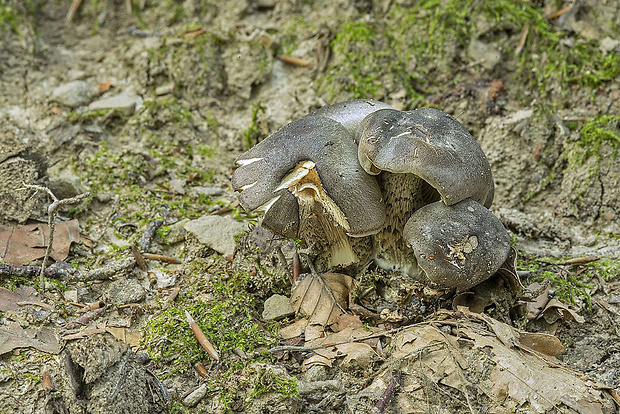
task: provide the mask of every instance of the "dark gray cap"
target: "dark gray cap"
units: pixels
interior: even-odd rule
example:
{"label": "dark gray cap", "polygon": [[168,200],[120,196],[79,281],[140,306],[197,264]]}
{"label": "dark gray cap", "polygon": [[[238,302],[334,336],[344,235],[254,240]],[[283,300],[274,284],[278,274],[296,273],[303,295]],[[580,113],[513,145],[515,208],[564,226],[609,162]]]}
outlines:
{"label": "dark gray cap", "polygon": [[403,235],[414,251],[419,266],[424,272],[429,281],[439,287],[466,289],[486,280],[495,273],[506,260],[510,252],[510,237],[500,220],[483,206],[469,198],[451,206],[447,206],[441,201],[429,204],[416,211],[405,225]]}
{"label": "dark gray cap", "polygon": [[242,206],[249,211],[260,209],[266,211],[263,223],[274,233],[288,237],[298,232],[300,226],[297,199],[290,189],[315,193],[332,219],[343,227],[348,235],[355,237],[365,236],[379,231],[385,221],[385,208],[381,199],[381,192],[375,179],[363,170],[357,160],[357,146],[349,132],[338,122],[327,117],[309,115],[288,124],[237,158],[236,163],[239,167],[233,172],[232,183],[235,190],[240,191],[239,200]]}
{"label": "dark gray cap", "polygon": [[399,111],[391,109],[383,109],[372,113],[365,118],[360,127],[358,159],[361,165],[369,174],[378,174],[381,170],[397,173],[411,173],[417,175],[437,190],[445,204],[452,205],[468,197],[482,204],[490,206],[493,186],[490,165],[478,143],[455,118],[439,110],[431,108],[425,108],[412,111]]}
{"label": "dark gray cap", "polygon": [[358,142],[358,130],[362,122],[368,115],[381,109],[393,109],[390,105],[373,99],[354,99],[323,107],[309,114],[311,115],[327,117],[341,123],[352,135],[355,141]]}

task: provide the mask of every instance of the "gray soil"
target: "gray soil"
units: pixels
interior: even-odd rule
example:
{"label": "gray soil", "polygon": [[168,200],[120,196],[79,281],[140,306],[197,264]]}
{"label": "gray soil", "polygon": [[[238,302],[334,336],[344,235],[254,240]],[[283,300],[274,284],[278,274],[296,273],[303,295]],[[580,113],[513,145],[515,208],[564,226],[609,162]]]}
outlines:
{"label": "gray soil", "polygon": [[[81,209],[62,208],[59,219],[77,218],[87,243],[74,245],[67,261],[84,273],[111,260],[133,257],[127,246],[137,245],[149,222],[161,218],[171,229],[166,238],[154,236],[150,252],[183,257],[183,265],[156,265],[180,287],[180,296],[197,294],[196,300],[209,300],[211,292],[198,291],[192,283],[205,284],[221,277],[220,268],[251,272],[252,313],[259,327],[263,301],[274,293],[289,294],[289,266],[294,242],[279,241],[277,252],[258,235],[245,238],[232,264],[226,260],[233,251],[207,247],[202,239],[184,233],[180,220],[215,214],[255,226],[258,217],[241,211],[229,181],[236,157],[281,126],[319,107],[358,96],[348,85],[357,82],[336,71],[348,62],[344,52],[329,48],[346,21],[373,23],[385,18],[391,7],[412,5],[407,1],[340,1],[314,2],[282,0],[180,1],[135,0],[130,14],[123,1],[85,1],[72,22],[65,21],[70,2],[49,1],[34,12],[14,7],[22,17],[12,31],[9,25],[0,26],[0,225],[47,221],[47,195],[23,190],[23,183],[45,185],[61,199],[90,190],[93,198]],[[572,306],[586,322],[563,321],[552,328],[567,349],[563,362],[620,393],[620,273],[620,166],[615,139],[602,140],[593,153],[583,152],[581,127],[593,117],[620,114],[620,79],[616,77],[590,87],[562,83],[561,77],[551,77],[544,93],[526,77],[517,77],[516,59],[495,59],[489,49],[502,51],[505,58],[518,43],[523,29],[498,30],[481,21],[471,38],[488,48],[481,51],[449,44],[442,58],[451,61],[450,71],[427,57],[411,64],[414,71],[444,81],[419,87],[422,97],[411,97],[391,70],[376,75],[382,85],[370,96],[405,110],[432,104],[458,118],[479,142],[492,166],[496,191],[492,210],[510,231],[513,243],[522,258],[598,256],[611,261],[611,275],[580,280],[590,300],[576,294]],[[350,366],[300,370],[300,361],[292,357],[261,362],[226,381],[240,388],[232,404],[221,400],[221,389],[212,385],[193,409],[181,403],[188,393],[205,382],[189,362],[179,370],[171,369],[175,356],[153,362],[152,343],[130,346],[104,332],[67,342],[58,354],[46,354],[29,347],[0,356],[0,412],[24,413],[273,412],[343,412],[359,406],[360,392],[372,382],[372,371]],[[17,321],[25,328],[52,327],[58,336],[67,334],[66,322],[80,315],[70,302],[88,303],[103,299],[110,306],[99,321],[137,331],[167,307],[164,294],[153,287],[146,272],[132,267],[103,280],[47,280],[45,298],[52,308],[30,306],[0,313],[0,324]],[[552,22],[565,30],[565,38],[600,42],[606,54],[620,54],[620,5],[613,1],[586,0],[576,14]],[[323,386],[291,397],[280,392],[250,393],[256,386],[246,384],[256,370]],[[522,263],[522,282],[526,286],[543,273]],[[581,273],[576,267],[548,267],[565,279]],[[45,370],[50,373],[55,391],[43,390],[40,381]],[[221,356],[229,368],[241,357],[230,349]],[[306,66],[287,63],[277,57],[286,54],[310,63]],[[203,356],[210,375],[215,377],[228,369],[211,364]],[[620,125],[617,117],[604,127],[620,136]],[[501,79],[501,92],[490,90],[488,79]],[[546,2],[553,12],[573,2]],[[461,408],[436,406],[437,412],[460,412]],[[194,259],[207,269],[197,278]],[[237,230],[210,230],[223,238]],[[527,323],[515,316],[511,322],[525,328]],[[372,275],[361,278],[366,282],[386,277]],[[116,102],[106,103],[104,99],[120,95]],[[244,257],[261,256],[249,264]],[[34,285],[38,279],[16,282]],[[508,309],[499,316],[509,321]],[[532,323],[527,329],[546,329]],[[76,292],[72,300],[62,292]],[[202,27],[206,33],[189,32]],[[399,412],[392,405],[385,412]]]}

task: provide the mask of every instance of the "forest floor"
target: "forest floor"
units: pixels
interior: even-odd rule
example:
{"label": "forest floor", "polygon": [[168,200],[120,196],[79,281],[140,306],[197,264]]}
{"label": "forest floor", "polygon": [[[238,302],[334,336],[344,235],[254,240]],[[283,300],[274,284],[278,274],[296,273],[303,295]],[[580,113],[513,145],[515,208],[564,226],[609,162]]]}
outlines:
{"label": "forest floor", "polygon": [[[69,1],[0,1],[0,319],[0,413],[313,412],[618,412],[620,405],[620,121],[620,3],[610,0],[556,1],[396,0],[315,1],[287,0],[137,0],[133,2],[86,0],[69,20]],[[360,283],[351,293],[348,327],[324,326],[317,335],[332,342],[310,347],[311,325],[286,311],[272,320],[271,298],[291,295],[293,254],[301,243],[276,239],[260,229],[260,215],[243,211],[229,182],[237,156],[285,124],[323,106],[353,98],[375,98],[402,110],[433,106],[454,115],[479,142],[492,167],[496,190],[492,210],[509,230],[524,294],[498,282],[452,298],[417,287],[390,287],[390,275],[369,267],[350,275]],[[54,201],[43,186],[61,200],[89,193],[85,198],[59,206],[50,266],[44,278],[26,264],[41,265],[49,239],[48,208]],[[217,360],[200,347],[185,317],[188,311],[218,352]]]}

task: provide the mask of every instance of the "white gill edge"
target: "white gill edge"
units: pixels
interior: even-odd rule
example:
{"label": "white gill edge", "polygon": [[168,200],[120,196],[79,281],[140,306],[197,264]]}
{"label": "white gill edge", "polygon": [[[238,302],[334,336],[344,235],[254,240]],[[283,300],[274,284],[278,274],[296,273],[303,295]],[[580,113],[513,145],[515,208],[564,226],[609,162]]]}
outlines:
{"label": "white gill edge", "polygon": [[236,163],[239,166],[245,166],[261,160],[263,159],[262,157],[260,158],[254,158],[237,160]]}
{"label": "white gill edge", "polygon": [[264,204],[260,206],[255,210],[257,211],[262,211],[265,213],[269,212],[268,211],[272,206],[281,196],[282,195],[278,195],[278,196],[271,199],[271,200]]}

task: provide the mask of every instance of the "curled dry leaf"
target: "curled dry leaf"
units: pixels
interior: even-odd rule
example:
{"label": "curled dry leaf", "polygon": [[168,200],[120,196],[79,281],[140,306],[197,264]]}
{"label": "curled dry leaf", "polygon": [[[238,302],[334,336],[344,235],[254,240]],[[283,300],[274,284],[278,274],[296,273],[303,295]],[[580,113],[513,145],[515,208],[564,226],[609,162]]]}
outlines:
{"label": "curled dry leaf", "polygon": [[579,323],[584,323],[585,321],[584,317],[572,310],[565,304],[561,302],[557,299],[553,297],[546,305],[542,313],[542,317],[547,321],[547,323],[551,324],[561,318],[564,320],[572,319]]}
{"label": "curled dry leaf", "polygon": [[339,316],[345,313],[348,308],[349,293],[352,289],[354,281],[351,277],[343,274],[335,273],[325,273],[320,275],[308,274],[303,274],[298,277],[292,289],[291,296],[291,303],[296,311],[301,312],[308,316],[311,324],[318,324],[325,326],[334,323]]}

